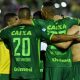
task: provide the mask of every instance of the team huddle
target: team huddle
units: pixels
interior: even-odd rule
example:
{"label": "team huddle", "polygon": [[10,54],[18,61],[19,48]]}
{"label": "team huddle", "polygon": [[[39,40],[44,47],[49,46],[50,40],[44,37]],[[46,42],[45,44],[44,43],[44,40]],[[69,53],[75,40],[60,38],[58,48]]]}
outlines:
{"label": "team huddle", "polygon": [[[14,13],[6,13],[4,17],[4,24],[5,28],[1,29],[0,34],[0,80],[80,80],[80,75],[79,77],[80,71],[80,48],[80,19],[62,16],[60,15],[56,15],[55,10],[51,5],[50,3],[46,3],[46,1],[43,5],[39,14],[35,13],[32,18],[30,9],[28,8],[30,7],[24,7],[20,8],[17,15]],[[46,42],[48,46],[47,47],[45,54],[45,58],[44,61],[40,60],[40,43],[42,42]]]}

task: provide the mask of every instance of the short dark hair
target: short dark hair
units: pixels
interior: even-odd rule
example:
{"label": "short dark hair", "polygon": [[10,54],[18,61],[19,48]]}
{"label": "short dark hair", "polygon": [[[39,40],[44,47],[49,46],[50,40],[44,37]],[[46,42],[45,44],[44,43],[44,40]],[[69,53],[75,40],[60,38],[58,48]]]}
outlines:
{"label": "short dark hair", "polygon": [[7,26],[8,22],[10,19],[11,18],[18,15],[15,14],[17,13],[6,13],[4,16],[4,20],[3,18],[4,22],[4,25]]}
{"label": "short dark hair", "polygon": [[43,19],[43,16],[41,15],[41,11],[38,11],[34,13],[33,16],[34,19]]}
{"label": "short dark hair", "polygon": [[29,7],[23,7],[19,9],[18,14],[19,19],[25,18],[29,19],[31,15],[31,12]]}
{"label": "short dark hair", "polygon": [[[47,2],[43,2],[42,8],[45,14],[47,11],[48,15],[47,13],[48,17],[50,15],[54,16],[56,14],[56,10],[54,6],[53,5],[54,3],[50,1],[45,1]],[[44,15],[43,15],[44,17],[46,16]]]}

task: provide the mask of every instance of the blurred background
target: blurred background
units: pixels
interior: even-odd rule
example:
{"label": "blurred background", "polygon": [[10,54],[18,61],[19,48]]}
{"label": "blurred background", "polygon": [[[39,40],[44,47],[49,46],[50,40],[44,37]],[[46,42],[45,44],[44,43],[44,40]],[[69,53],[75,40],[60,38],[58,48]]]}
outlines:
{"label": "blurred background", "polygon": [[43,2],[46,1],[52,1],[53,5],[53,7],[55,7],[58,15],[59,14],[70,16],[76,17],[80,18],[80,0],[0,0],[0,26],[3,22],[3,17],[5,13],[10,12],[14,12],[18,11],[18,9],[22,6],[27,6],[28,5],[31,9],[32,13],[38,10],[40,10],[41,7]]}

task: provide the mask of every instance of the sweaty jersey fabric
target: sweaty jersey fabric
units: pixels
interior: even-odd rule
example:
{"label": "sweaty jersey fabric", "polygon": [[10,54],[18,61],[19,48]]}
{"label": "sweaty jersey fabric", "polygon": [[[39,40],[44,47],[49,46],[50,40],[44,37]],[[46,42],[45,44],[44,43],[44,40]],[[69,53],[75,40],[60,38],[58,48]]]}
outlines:
{"label": "sweaty jersey fabric", "polygon": [[72,71],[72,67],[48,67],[50,68],[46,68],[45,71],[45,80],[73,80]]}
{"label": "sweaty jersey fabric", "polygon": [[[49,44],[46,51],[46,67],[56,67],[54,66],[60,67],[64,67],[62,66],[67,67],[71,67],[72,65],[71,50],[69,49],[63,50],[57,47],[53,44],[54,45],[50,45],[50,42]],[[46,23],[44,19],[43,21],[41,20],[36,21],[36,19],[34,22],[39,25],[43,25],[44,29],[45,31],[46,29],[47,35],[53,34],[51,33],[56,34],[66,34],[68,29],[74,25],[76,25],[80,23],[80,21],[77,19],[66,17],[68,18],[65,18],[61,20],[55,21],[51,20],[47,20]]]}
{"label": "sweaty jersey fabric", "polygon": [[4,44],[4,42],[2,41],[0,41],[0,74],[9,74],[10,72],[10,58],[9,51]]}
{"label": "sweaty jersey fabric", "polygon": [[39,67],[39,59],[38,50],[39,52],[38,47],[38,40],[41,38],[50,39],[50,36],[47,36],[46,32],[37,26],[30,25],[26,25],[22,24],[23,25],[17,25],[13,27],[9,28],[3,29],[0,34],[1,39],[5,42],[6,45],[7,43],[9,50],[10,48],[11,54],[10,52],[11,56],[11,64],[12,62],[11,68],[11,72],[12,78],[14,78],[19,79],[17,78],[21,77],[25,79],[34,78],[39,78],[40,74]]}

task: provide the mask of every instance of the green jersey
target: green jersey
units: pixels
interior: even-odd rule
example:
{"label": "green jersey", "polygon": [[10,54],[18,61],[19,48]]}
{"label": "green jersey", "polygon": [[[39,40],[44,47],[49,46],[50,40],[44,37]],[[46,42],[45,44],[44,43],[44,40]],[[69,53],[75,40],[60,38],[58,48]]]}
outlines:
{"label": "green jersey", "polygon": [[[46,67],[56,67],[54,66],[61,67],[71,67],[72,65],[72,56],[71,49],[69,48],[65,50],[63,50],[59,48],[54,45],[50,45],[47,47],[46,54]],[[51,24],[51,28],[50,26],[48,30],[49,31],[52,30],[50,31],[54,30],[56,34],[66,34],[68,29],[74,25],[77,25],[78,23],[78,21],[74,19],[70,18],[64,18],[64,19],[57,21],[56,22],[57,25],[54,27],[53,28]],[[53,31],[53,33],[54,33],[54,32]]]}
{"label": "green jersey", "polygon": [[[54,45],[50,45],[50,44],[49,42],[46,52],[46,65],[45,63],[46,67],[56,67],[54,66],[61,67],[71,67],[72,65],[72,61],[71,58],[72,60],[71,56],[71,52],[70,48],[66,50],[61,49],[57,47],[53,44]],[[36,24],[40,25],[44,25],[42,26],[46,29],[47,35],[51,35],[52,33],[55,34],[66,34],[68,29],[74,25],[78,25],[76,24],[80,23],[78,19],[68,18],[64,18],[64,19],[56,21],[50,20],[45,21],[47,22],[39,20],[38,20]]]}
{"label": "green jersey", "polygon": [[43,79],[43,75],[44,65],[43,61],[40,60],[40,78]]}
{"label": "green jersey", "polygon": [[39,57],[38,53],[40,52],[38,47],[40,47],[38,44],[38,40],[41,40],[39,39],[44,37],[45,39],[49,39],[50,37],[51,36],[47,36],[46,32],[43,30],[38,27],[40,26],[25,25],[17,25],[15,26],[14,26],[10,28],[3,29],[0,34],[0,36],[5,43],[6,44],[7,44],[11,52],[11,64],[12,62],[11,67],[11,72],[12,78],[16,78],[23,77],[24,79],[33,78],[39,78],[40,74],[39,67]]}

